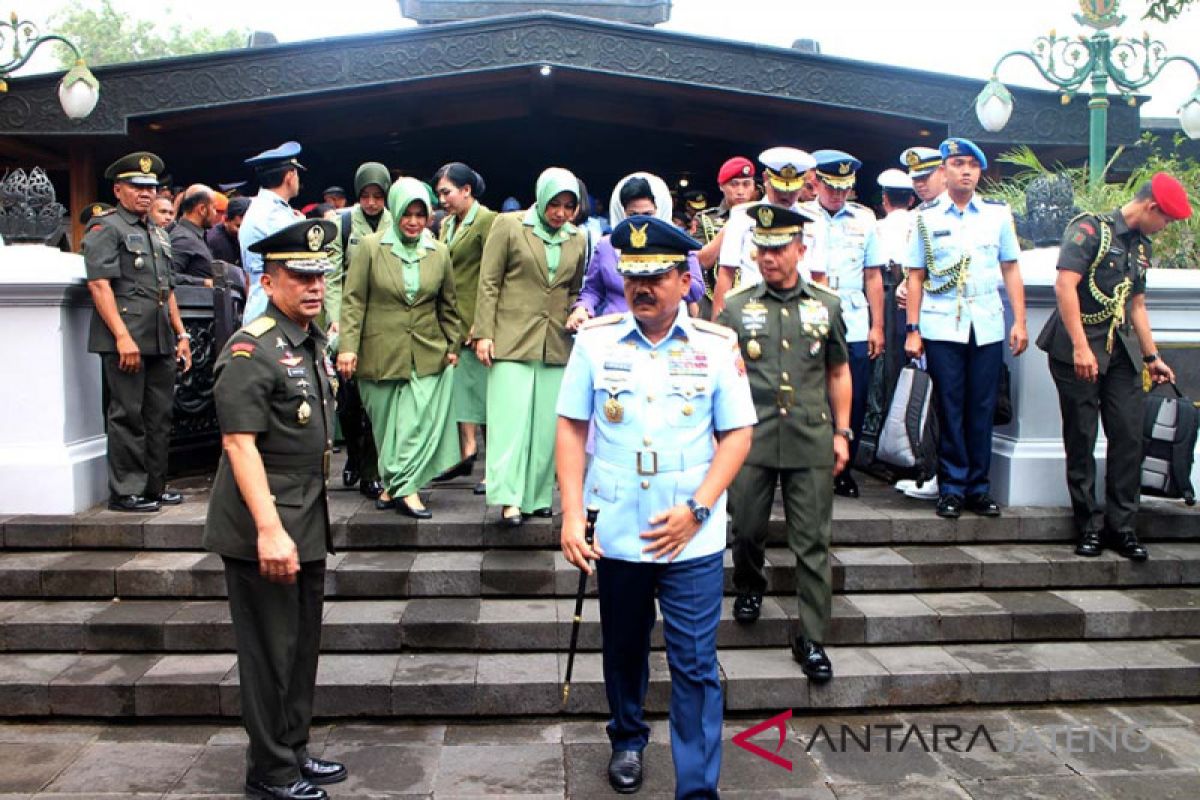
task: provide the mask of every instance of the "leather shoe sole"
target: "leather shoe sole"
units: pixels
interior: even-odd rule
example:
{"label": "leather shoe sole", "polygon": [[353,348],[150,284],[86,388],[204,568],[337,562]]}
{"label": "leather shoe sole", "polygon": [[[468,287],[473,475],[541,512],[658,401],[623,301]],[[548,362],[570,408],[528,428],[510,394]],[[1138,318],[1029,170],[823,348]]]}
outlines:
{"label": "leather shoe sole", "polygon": [[637,751],[621,751],[613,753],[608,766],[608,775],[610,786],[619,794],[630,794],[635,793],[641,788],[643,780],[643,770],[642,753]]}

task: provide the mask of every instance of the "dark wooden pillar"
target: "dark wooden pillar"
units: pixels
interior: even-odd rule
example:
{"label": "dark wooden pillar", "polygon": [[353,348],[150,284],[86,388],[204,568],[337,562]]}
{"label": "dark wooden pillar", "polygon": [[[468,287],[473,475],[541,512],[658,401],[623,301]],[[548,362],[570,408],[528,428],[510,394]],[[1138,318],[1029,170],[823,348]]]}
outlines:
{"label": "dark wooden pillar", "polygon": [[94,156],[91,146],[85,143],[75,143],[70,146],[69,159],[69,208],[72,249],[78,253],[84,232],[83,227],[79,222],[79,214],[86,205],[96,201],[96,178]]}

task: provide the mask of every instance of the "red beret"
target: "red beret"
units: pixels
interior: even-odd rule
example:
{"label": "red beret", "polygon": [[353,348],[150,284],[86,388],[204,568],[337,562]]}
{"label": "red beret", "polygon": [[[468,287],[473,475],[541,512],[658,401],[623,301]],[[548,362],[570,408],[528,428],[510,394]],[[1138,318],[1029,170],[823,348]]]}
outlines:
{"label": "red beret", "polygon": [[1151,181],[1151,191],[1154,200],[1166,216],[1174,220],[1184,220],[1190,218],[1192,211],[1188,197],[1187,191],[1179,181],[1166,173],[1161,172],[1154,175]]}
{"label": "red beret", "polygon": [[722,166],[718,174],[718,184],[722,185],[734,178],[743,177],[754,177],[756,172],[754,164],[748,159],[744,157],[739,156],[728,159]]}

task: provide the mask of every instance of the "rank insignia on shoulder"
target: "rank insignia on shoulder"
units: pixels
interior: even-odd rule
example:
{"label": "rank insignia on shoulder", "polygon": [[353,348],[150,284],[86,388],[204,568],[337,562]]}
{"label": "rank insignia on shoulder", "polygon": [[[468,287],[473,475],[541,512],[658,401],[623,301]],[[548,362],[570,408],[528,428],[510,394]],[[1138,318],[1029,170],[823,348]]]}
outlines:
{"label": "rank insignia on shoulder", "polygon": [[241,357],[250,358],[255,350],[256,344],[249,342],[239,342],[231,345],[230,348],[232,355],[231,357]]}
{"label": "rank insignia on shoulder", "polygon": [[691,319],[692,325],[696,330],[720,336],[729,339],[736,339],[737,335],[733,330],[725,326],[705,320],[699,319]]}
{"label": "rank insignia on shoulder", "polygon": [[918,210],[926,210],[934,208],[938,206],[940,198],[935,198],[921,204],[918,208]]}
{"label": "rank insignia on shoulder", "polygon": [[807,285],[809,288],[814,289],[834,297],[839,297],[838,293],[825,285],[811,280]]}
{"label": "rank insignia on shoulder", "polygon": [[620,321],[625,315],[620,313],[614,313],[594,318],[587,321],[581,326],[581,329],[591,329],[613,324]]}
{"label": "rank insignia on shoulder", "polygon": [[728,291],[725,296],[727,300],[754,288],[759,284],[744,284]]}
{"label": "rank insignia on shoulder", "polygon": [[266,316],[261,316],[246,325],[240,330],[255,338],[259,338],[276,326],[276,319]]}
{"label": "rank insignia on shoulder", "polygon": [[987,204],[994,205],[1007,206],[1007,203],[1003,199],[994,198],[982,197],[983,202]]}

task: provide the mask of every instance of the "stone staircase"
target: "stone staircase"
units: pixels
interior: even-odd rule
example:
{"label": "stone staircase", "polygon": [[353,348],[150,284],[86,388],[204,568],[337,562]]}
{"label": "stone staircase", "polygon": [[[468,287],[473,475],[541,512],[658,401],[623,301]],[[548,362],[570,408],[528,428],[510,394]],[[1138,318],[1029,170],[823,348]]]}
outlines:
{"label": "stone staircase", "polygon": [[[961,704],[1193,697],[1200,682],[1200,512],[1170,502],[1150,501],[1140,520],[1152,559],[1137,565],[1108,553],[1094,560],[1073,556],[1070,517],[1064,509],[1008,509],[1001,519],[937,520],[931,504],[910,500],[877,483],[867,483],[862,500],[836,500],[834,519],[834,611],[828,646],[837,677],[827,686],[810,686],[791,659],[786,645],[795,609],[792,554],[784,547],[782,511],[775,510],[768,553],[771,591],[758,624],[746,627],[732,621],[732,596],[727,597],[718,637],[728,710],[771,715],[785,708],[845,709]],[[469,480],[434,489],[427,501],[436,518],[419,522],[374,509],[355,492],[335,490],[330,495],[338,554],[328,561],[327,600],[317,706],[319,716],[499,716],[557,714],[578,573],[559,554],[556,521],[532,520],[515,532],[495,526],[499,511],[471,494]],[[0,716],[236,716],[239,702],[233,642],[220,558],[200,550],[206,495],[205,481],[183,482],[188,501],[155,515],[131,516],[96,510],[72,517],[11,517],[0,522]],[[588,599],[568,713],[604,714],[597,602]],[[664,712],[670,683],[660,638],[656,638],[649,706]]]}

